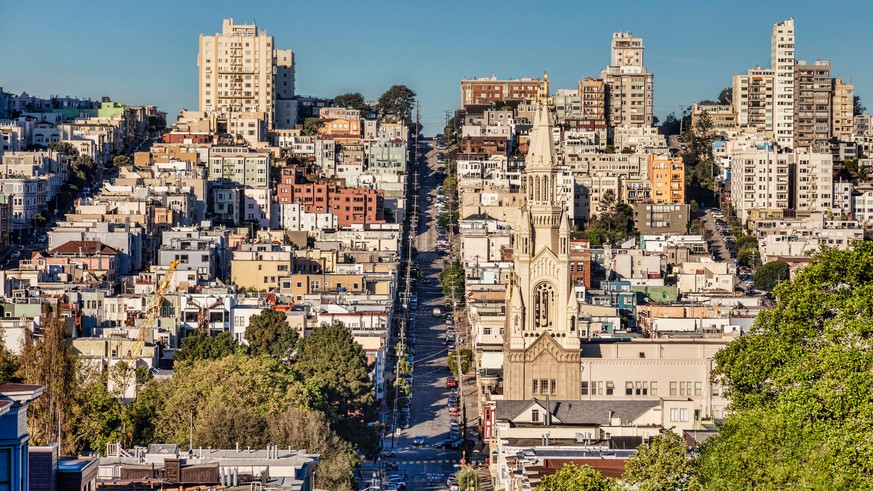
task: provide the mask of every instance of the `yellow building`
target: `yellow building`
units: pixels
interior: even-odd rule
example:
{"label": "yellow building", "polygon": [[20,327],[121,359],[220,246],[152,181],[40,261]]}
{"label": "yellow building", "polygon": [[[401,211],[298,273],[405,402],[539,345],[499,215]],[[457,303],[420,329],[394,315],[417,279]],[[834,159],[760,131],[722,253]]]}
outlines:
{"label": "yellow building", "polygon": [[253,289],[260,291],[268,291],[279,287],[280,281],[291,273],[292,251],[254,251],[235,251],[231,263],[231,281],[240,288]]}
{"label": "yellow building", "polygon": [[684,163],[681,157],[672,158],[668,155],[650,155],[648,159],[648,176],[651,183],[651,198],[653,203],[658,204],[682,204],[685,200],[685,186]]}
{"label": "yellow building", "polygon": [[289,295],[297,302],[302,301],[304,296],[312,294],[345,292],[350,293],[366,293],[378,295],[390,295],[392,291],[393,276],[387,274],[382,277],[375,277],[371,275],[355,274],[294,274],[281,280],[280,294]]}

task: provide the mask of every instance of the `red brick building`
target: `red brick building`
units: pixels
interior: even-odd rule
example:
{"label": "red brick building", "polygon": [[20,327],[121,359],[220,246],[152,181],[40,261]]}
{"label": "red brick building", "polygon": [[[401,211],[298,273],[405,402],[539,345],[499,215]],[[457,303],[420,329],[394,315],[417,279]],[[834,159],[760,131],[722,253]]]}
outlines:
{"label": "red brick building", "polygon": [[467,154],[478,154],[499,155],[508,156],[508,141],[506,137],[483,136],[467,136],[462,139],[460,152]]}
{"label": "red brick building", "polygon": [[169,132],[162,135],[163,142],[173,144],[202,144],[215,143],[215,135],[211,133],[179,132]]}
{"label": "red brick building", "polygon": [[337,222],[340,227],[347,227],[357,224],[373,224],[385,222],[384,215],[383,191],[364,188],[350,188],[342,187],[335,180],[326,180],[313,183],[286,183],[284,178],[277,187],[277,196],[280,204],[293,203],[303,204],[306,212],[315,213],[331,212],[337,216]]}
{"label": "red brick building", "polygon": [[574,285],[584,285],[588,289],[592,288],[591,271],[592,260],[591,255],[590,241],[586,239],[572,239],[570,242],[570,268],[571,280]]}

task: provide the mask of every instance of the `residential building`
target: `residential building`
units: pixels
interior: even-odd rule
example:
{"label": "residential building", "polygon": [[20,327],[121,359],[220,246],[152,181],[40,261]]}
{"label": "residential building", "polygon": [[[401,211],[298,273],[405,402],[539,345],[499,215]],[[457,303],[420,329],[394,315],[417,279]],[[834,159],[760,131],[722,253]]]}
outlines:
{"label": "residential building", "polygon": [[732,98],[732,103],[737,113],[737,124],[739,128],[747,128],[768,134],[772,136],[774,130],[773,117],[775,76],[773,69],[763,69],[759,67],[753,67],[745,74],[734,75],[732,86],[733,91]]}
{"label": "residential building", "polygon": [[[812,153],[803,148],[798,148],[794,153],[794,160],[789,168],[792,178],[793,189],[789,201],[789,208],[797,210],[829,212],[834,208],[834,202],[833,189],[834,185],[833,170],[833,156],[829,153]],[[799,143],[802,133],[798,131],[797,139]]]}
{"label": "residential building", "polygon": [[830,61],[816,60],[812,65],[800,60],[794,67],[794,102],[795,106],[794,119],[794,148],[801,148],[814,149],[831,137],[831,94],[832,86]]}
{"label": "residential building", "polygon": [[774,74],[773,97],[773,129],[776,142],[783,147],[795,148],[795,140],[794,117],[796,108],[794,83],[795,57],[795,43],[794,18],[774,24],[771,39],[771,68]]}
{"label": "residential building", "polygon": [[[293,128],[296,123],[286,116],[291,110],[294,94],[294,52],[276,49],[273,36],[267,34],[265,30],[259,30],[256,24],[237,24],[230,18],[223,21],[222,32],[212,36],[200,35],[198,57],[199,79],[199,107],[202,112],[214,113],[221,119],[228,120],[228,126],[232,126],[234,119],[246,113],[259,115],[250,118],[246,125],[255,125],[255,119],[262,119],[268,128]],[[256,131],[252,128],[244,131]]]}
{"label": "residential building", "polygon": [[334,213],[337,217],[337,226],[342,227],[349,227],[355,224],[371,224],[384,223],[383,191],[363,188],[349,188],[341,187],[334,182],[327,180],[313,183],[283,183],[278,186],[278,199],[280,204],[297,203],[304,205],[305,211],[309,213]]}
{"label": "residential building", "polygon": [[610,128],[621,127],[650,127],[653,123],[653,74],[647,71],[643,62],[643,53],[644,49],[642,37],[633,35],[629,32],[615,32],[612,37],[611,62],[600,74],[605,86],[607,123]]}
{"label": "residential building", "polygon": [[709,117],[712,124],[712,129],[717,132],[721,132],[729,130],[734,130],[738,124],[738,117],[737,112],[733,105],[729,104],[698,104],[696,103],[692,105],[691,113],[692,117],[691,123],[693,127],[697,127],[697,121],[704,113]]}
{"label": "residential building", "polygon": [[753,149],[736,149],[731,156],[731,202],[741,220],[745,221],[749,218],[752,210],[785,210],[789,204],[790,182],[789,167],[793,160],[793,154],[784,152],[777,152],[774,146],[768,143],[757,146]]}
{"label": "residential building", "polygon": [[831,136],[841,141],[850,141],[855,133],[854,122],[854,85],[850,84],[844,83],[841,78],[834,78],[832,82],[831,127]]}
{"label": "residential building", "polygon": [[652,197],[652,202],[656,204],[683,204],[685,200],[685,183],[684,162],[681,157],[671,157],[667,155],[649,155],[647,166],[647,174],[651,183]]}
{"label": "residential building", "polygon": [[634,211],[634,219],[637,230],[642,234],[660,234],[664,233],[681,234],[686,232],[690,218],[690,205],[684,204],[662,204],[640,203],[631,205]]}
{"label": "residential building", "polygon": [[500,80],[494,75],[485,78],[467,79],[462,80],[460,86],[460,107],[463,108],[468,105],[477,104],[488,104],[497,102],[531,100],[536,99],[539,93],[549,94],[549,83],[548,76],[546,72],[542,79],[529,77],[512,80]]}

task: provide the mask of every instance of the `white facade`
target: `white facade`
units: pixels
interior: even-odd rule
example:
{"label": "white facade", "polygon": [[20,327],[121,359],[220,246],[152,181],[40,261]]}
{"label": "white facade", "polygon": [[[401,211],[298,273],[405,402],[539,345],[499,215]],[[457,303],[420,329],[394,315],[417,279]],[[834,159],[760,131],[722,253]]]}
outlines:
{"label": "white facade", "polygon": [[794,148],[794,120],[795,98],[794,89],[795,43],[794,18],[790,19],[774,24],[771,41],[771,67],[774,73],[774,130],[776,142],[785,147]]}
{"label": "white facade", "polygon": [[306,212],[304,205],[298,203],[279,204],[280,211],[280,226],[286,230],[295,231],[311,231],[319,229],[334,229],[338,228],[336,215],[332,213],[314,213]]}
{"label": "white facade", "polygon": [[731,157],[732,180],[731,201],[741,220],[746,221],[752,209],[781,210],[787,208],[789,203],[789,165],[792,161],[794,154],[786,153],[777,153],[771,145],[766,144],[754,149],[747,150],[743,149],[732,152]]}
{"label": "white facade", "polygon": [[810,153],[802,149],[798,149],[795,154],[796,163],[795,168],[795,209],[809,211],[831,211],[834,207],[833,156],[829,153]]}

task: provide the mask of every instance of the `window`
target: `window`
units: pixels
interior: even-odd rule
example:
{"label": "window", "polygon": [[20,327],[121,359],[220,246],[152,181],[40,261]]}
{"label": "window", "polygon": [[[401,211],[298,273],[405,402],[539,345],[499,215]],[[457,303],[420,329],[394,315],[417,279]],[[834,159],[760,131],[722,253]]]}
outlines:
{"label": "window", "polygon": [[671,396],[675,396],[677,395],[677,391],[678,383],[674,381],[670,381],[669,395]]}
{"label": "window", "polygon": [[581,382],[580,394],[583,395],[588,395],[589,393],[589,383],[586,381],[582,381],[584,382]]}
{"label": "window", "polygon": [[538,379],[533,379],[532,382],[532,392],[533,394],[537,394],[538,392]]}
{"label": "window", "polygon": [[594,383],[597,385],[595,385],[594,390],[592,395],[604,395],[604,390],[603,386],[604,382],[600,381]]}
{"label": "window", "polygon": [[630,382],[626,382],[626,386],[625,391],[626,391],[626,395],[633,395],[634,383],[629,381]]}
{"label": "window", "polygon": [[539,410],[535,409],[533,409],[531,415],[531,421],[534,422],[539,422]]}
{"label": "window", "polygon": [[656,396],[658,395],[657,388],[657,383],[656,381],[652,381],[651,383],[650,381],[650,393],[652,396]]}
{"label": "window", "polygon": [[694,395],[697,396],[701,396],[702,394],[702,382],[694,382]]}
{"label": "window", "polygon": [[614,393],[614,383],[611,381],[607,381],[606,384],[606,395],[613,395]]}
{"label": "window", "polygon": [[557,394],[557,390],[556,379],[551,379],[550,384],[550,391],[552,395],[556,395]]}
{"label": "window", "polygon": [[670,408],[670,422],[683,422],[688,421],[688,409],[684,408]]}

